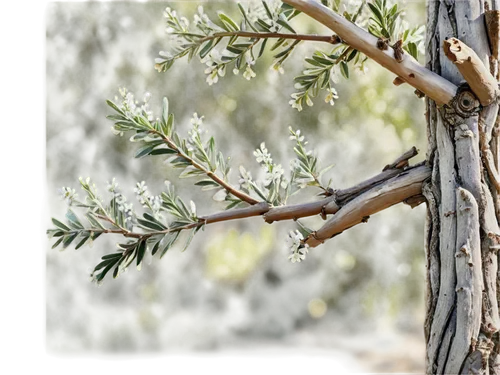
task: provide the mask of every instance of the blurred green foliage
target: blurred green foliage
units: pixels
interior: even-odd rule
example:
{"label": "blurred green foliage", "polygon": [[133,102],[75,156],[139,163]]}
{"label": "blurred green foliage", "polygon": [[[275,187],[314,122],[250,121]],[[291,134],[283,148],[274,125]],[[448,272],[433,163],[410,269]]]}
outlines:
{"label": "blurred green foliage", "polygon": [[[201,214],[224,208],[211,201],[211,195],[175,179],[177,174],[166,167],[161,157],[133,160],[136,147],[124,138],[112,136],[105,99],[112,99],[122,85],[140,94],[148,91],[152,94],[151,105],[159,114],[162,96],[167,96],[181,131],[185,136],[194,111],[203,116],[225,154],[232,157],[232,166],[253,165],[252,175],[261,173],[252,153],[264,141],[275,159],[285,166],[294,156],[288,140],[288,126],[301,129],[323,165],[335,164],[324,179],[332,179],[332,188],[345,188],[377,173],[389,162],[415,144],[425,155],[424,102],[416,98],[410,86],[392,86],[393,75],[368,61],[366,73],[350,74],[350,80],[340,79],[336,86],[339,96],[333,107],[321,101],[299,113],[287,104],[293,89],[293,78],[303,70],[303,56],[311,56],[317,45],[301,45],[284,65],[285,75],[269,69],[273,58],[268,54],[255,66],[256,78],[249,82],[241,76],[229,75],[211,87],[206,84],[202,66],[196,61],[180,61],[165,75],[154,70],[154,57],[168,45],[162,13],[167,4],[185,14],[194,14],[198,2],[179,2],[121,3],[51,3],[47,10],[46,74],[47,78],[47,178],[51,216],[63,216],[65,207],[51,192],[83,176],[92,176],[100,187],[114,177],[130,192],[137,181],[147,180],[151,190],[160,193],[165,179],[174,181],[186,200],[194,199]],[[419,330],[422,322],[424,280],[423,231],[425,207],[413,209],[399,205],[372,218],[369,223],[352,229],[310,252],[305,262],[291,265],[280,249],[290,225],[282,224],[270,227],[256,219],[250,223],[214,226],[217,234],[200,233],[187,252],[172,251],[160,262],[147,261],[141,272],[130,272],[117,283],[110,282],[97,289],[86,279],[96,258],[115,246],[112,240],[97,247],[62,253],[47,250],[47,342],[50,351],[129,350],[155,350],[171,348],[213,348],[247,337],[281,337],[322,324],[324,335],[340,335],[342,330],[387,325],[384,317],[391,316],[391,327]],[[220,9],[230,16],[236,16],[233,2],[202,2],[206,12],[213,15]],[[424,2],[406,2],[407,14],[412,24],[423,22]],[[327,312],[318,319],[311,319],[309,301],[319,299],[326,303]],[[303,32],[328,32],[303,15],[296,20]],[[314,199],[311,195],[296,195],[291,203]],[[321,219],[312,219],[307,223],[312,227],[322,224]]]}

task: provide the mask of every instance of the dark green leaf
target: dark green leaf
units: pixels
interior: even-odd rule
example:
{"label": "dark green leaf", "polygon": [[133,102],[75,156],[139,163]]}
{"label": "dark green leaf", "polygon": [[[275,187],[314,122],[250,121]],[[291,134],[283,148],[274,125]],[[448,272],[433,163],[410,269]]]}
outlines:
{"label": "dark green leaf", "polygon": [[348,79],[349,77],[349,70],[348,65],[345,61],[341,61],[340,64],[341,73],[344,77]]}
{"label": "dark green leaf", "polygon": [[83,232],[87,234],[82,234],[82,238],[80,242],[75,246],[75,250],[77,250],[81,247],[89,240],[90,236],[90,232]]}
{"label": "dark green leaf", "polygon": [[137,219],[138,224],[145,228],[154,230],[158,231],[162,231],[165,229],[164,227],[157,224],[157,223],[146,220],[145,220],[138,218]]}
{"label": "dark green leaf", "polygon": [[141,263],[145,254],[146,248],[146,242],[142,240],[138,247],[137,254],[137,265],[138,267]]}
{"label": "dark green leaf", "polygon": [[77,236],[78,234],[78,232],[73,232],[69,234],[63,237],[62,236],[63,242],[63,248],[64,248],[68,247]]}
{"label": "dark green leaf", "polygon": [[52,218],[52,220],[53,224],[60,228],[61,229],[65,230],[66,231],[70,231],[70,228],[61,222],[54,218]]}

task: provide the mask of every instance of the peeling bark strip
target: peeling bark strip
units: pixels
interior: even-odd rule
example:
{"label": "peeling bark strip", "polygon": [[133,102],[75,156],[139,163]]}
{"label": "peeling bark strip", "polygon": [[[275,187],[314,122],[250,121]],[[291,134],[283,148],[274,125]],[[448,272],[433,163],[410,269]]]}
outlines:
{"label": "peeling bark strip", "polygon": [[445,55],[455,64],[464,78],[469,84],[472,90],[476,95],[483,106],[487,106],[495,100],[499,94],[498,84],[495,78],[491,75],[489,70],[482,62],[476,53],[471,48],[461,41],[455,38],[451,38],[443,41],[443,47]]}
{"label": "peeling bark strip", "polygon": [[356,198],[346,204],[317,231],[311,234],[304,242],[311,247],[315,247],[332,237],[339,234],[345,230],[364,221],[368,217],[395,204],[399,203],[409,197],[420,194],[422,190],[422,184],[430,175],[430,168],[424,165],[422,165],[403,172],[397,176],[392,178],[385,183],[377,186],[363,193]]}
{"label": "peeling bark strip", "polygon": [[457,319],[455,333],[451,345],[447,364],[445,368],[445,374],[459,374],[472,344],[478,337],[481,321],[482,274],[480,238],[479,231],[479,214],[478,205],[473,195],[467,189],[459,188],[456,190],[457,210],[457,237],[455,258],[457,279],[456,292]]}
{"label": "peeling bark strip", "polygon": [[390,48],[386,50],[380,49],[380,43],[377,38],[344,18],[323,5],[319,2],[314,0],[284,0],[282,1],[305,13],[326,26],[336,33],[340,38],[353,48],[361,52],[395,74],[403,80],[420,91],[424,93],[439,104],[446,104],[454,97],[457,88],[455,84],[423,67],[413,58],[407,54],[400,56],[402,60],[400,63],[394,56],[394,49]]}
{"label": "peeling bark strip", "polygon": [[500,10],[486,10],[485,15],[486,27],[491,50],[491,57],[497,60],[499,59],[500,41]]}

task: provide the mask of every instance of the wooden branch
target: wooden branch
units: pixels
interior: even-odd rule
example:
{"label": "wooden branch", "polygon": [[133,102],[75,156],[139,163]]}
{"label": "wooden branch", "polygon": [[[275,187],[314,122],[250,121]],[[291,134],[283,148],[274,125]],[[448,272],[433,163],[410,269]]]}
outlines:
{"label": "wooden branch", "polygon": [[378,38],[370,34],[318,2],[314,0],[284,0],[284,2],[303,12],[332,30],[347,44],[353,48],[361,52],[395,74],[402,80],[419,90],[440,105],[449,103],[455,95],[457,88],[454,84],[442,77],[432,72],[421,65],[412,57],[408,53],[402,56],[403,60],[400,63],[394,56],[394,50],[390,48],[386,50],[382,50],[377,47]]}
{"label": "wooden branch", "polygon": [[448,59],[454,63],[477,97],[483,106],[487,106],[497,98],[500,93],[496,79],[491,74],[488,68],[482,62],[475,52],[463,42],[456,38],[449,38],[443,42],[443,46],[444,52]]}
{"label": "wooden branch", "polygon": [[[251,206],[242,208],[237,208],[211,214],[198,216],[200,222],[211,224],[247,219],[254,217],[263,216],[267,223],[272,223],[276,221],[289,221],[312,216],[319,215],[324,216],[334,214],[351,201],[376,187],[387,183],[396,177],[406,174],[412,174],[414,170],[418,169],[421,173],[428,174],[425,176],[430,176],[430,169],[426,167],[422,170],[422,165],[417,165],[408,167],[408,160],[417,154],[417,149],[414,147],[399,156],[393,163],[386,166],[382,172],[348,188],[336,190],[333,196],[328,197],[312,202],[291,204],[283,206],[273,207],[264,201]],[[404,197],[396,204],[416,195],[420,195],[421,191],[417,189],[414,194]]]}
{"label": "wooden branch", "polygon": [[330,219],[326,223],[323,227],[306,238],[303,242],[310,247],[316,247],[328,239],[336,235],[353,226],[366,221],[368,217],[395,204],[399,203],[413,196],[421,194],[424,181],[430,177],[431,170],[428,166],[420,165],[420,166],[409,169],[381,184],[363,193],[340,208],[340,210]]}

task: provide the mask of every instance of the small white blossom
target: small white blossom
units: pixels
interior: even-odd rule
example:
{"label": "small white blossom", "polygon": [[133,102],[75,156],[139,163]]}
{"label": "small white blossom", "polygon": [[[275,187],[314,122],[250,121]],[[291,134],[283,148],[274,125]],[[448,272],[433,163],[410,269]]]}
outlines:
{"label": "small white blossom", "polygon": [[191,124],[192,124],[197,127],[202,125],[204,117],[205,116],[198,117],[198,115],[195,111],[191,120]]}
{"label": "small white blossom", "polygon": [[325,98],[325,102],[328,103],[333,106],[334,104],[334,99],[338,99],[338,95],[336,90],[335,88],[331,88],[327,90],[328,93],[326,97]]}
{"label": "small white blossom", "polygon": [[284,170],[280,164],[276,165],[273,165],[272,170],[266,173],[264,180],[264,186],[267,186],[273,182],[276,182],[280,180],[282,175],[284,174]]}
{"label": "small white blossom", "polygon": [[284,74],[284,69],[279,61],[277,61],[272,65],[272,69],[273,69],[281,74]]}
{"label": "small white blossom", "polygon": [[69,187],[62,187],[62,188],[58,190],[58,192],[61,197],[61,199],[65,200],[66,204],[69,206],[71,206],[73,202],[76,198],[78,195],[75,190]]}
{"label": "small white blossom", "polygon": [[296,131],[292,131],[294,130],[290,127],[289,126],[289,130],[291,134],[289,138],[291,139],[289,140],[295,140],[298,142],[303,142],[304,140],[304,136],[301,136],[301,130],[299,129]]}
{"label": "small white blossom", "polygon": [[147,186],[145,185],[145,181],[143,181],[141,182],[136,184],[136,188],[134,188],[134,192],[136,193],[137,198],[142,205],[144,205],[149,196],[149,192],[147,190]]}
{"label": "small white blossom", "polygon": [[246,171],[243,166],[240,166],[239,168],[240,174],[239,183],[241,187],[247,189],[248,191],[251,187],[251,185],[252,177],[250,171]]}
{"label": "small white blossom", "polygon": [[256,161],[261,164],[270,164],[272,163],[272,159],[270,154],[269,154],[264,142],[262,142],[260,146],[260,149],[256,149],[253,154],[256,158]]}
{"label": "small white blossom", "polygon": [[290,168],[293,172],[294,171],[301,168],[300,163],[301,162],[297,159],[294,159],[290,161]]}
{"label": "small white blossom", "polygon": [[295,93],[291,95],[292,99],[292,100],[289,101],[289,104],[293,107],[291,108],[296,108],[299,112],[302,111],[302,101],[300,97],[299,99],[299,94]]}
{"label": "small white blossom", "polygon": [[301,242],[304,238],[304,236],[296,229],[295,231],[291,230],[285,237],[286,243],[285,241],[285,246],[290,248],[290,251],[296,251],[299,247],[301,243]]}
{"label": "small white blossom", "polygon": [[118,187],[118,183],[117,183],[115,178],[113,178],[111,182],[108,182],[107,189],[108,191],[113,193],[117,192]]}
{"label": "small white blossom", "polygon": [[248,80],[250,80],[256,76],[256,73],[254,72],[249,64],[247,64],[246,67],[245,71],[242,76]]}
{"label": "small white blossom", "polygon": [[292,254],[287,258],[293,263],[298,262],[300,262],[305,259],[305,254],[303,254],[299,252],[296,252]]}
{"label": "small white blossom", "polygon": [[126,197],[120,194],[115,198],[116,202],[118,204],[118,208],[121,212],[122,211],[125,209],[124,205],[126,201]]}

